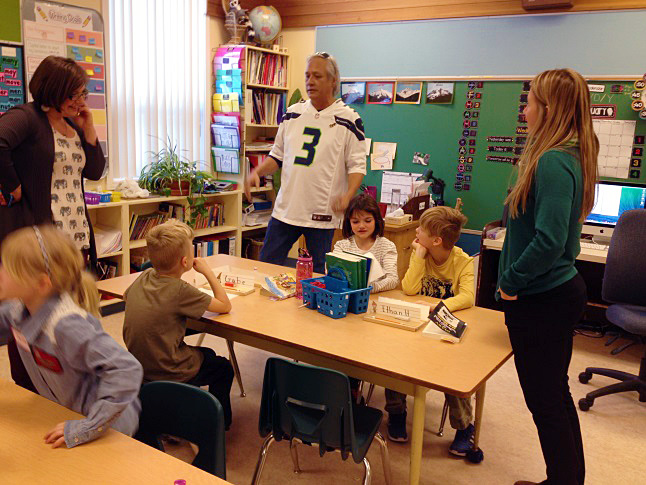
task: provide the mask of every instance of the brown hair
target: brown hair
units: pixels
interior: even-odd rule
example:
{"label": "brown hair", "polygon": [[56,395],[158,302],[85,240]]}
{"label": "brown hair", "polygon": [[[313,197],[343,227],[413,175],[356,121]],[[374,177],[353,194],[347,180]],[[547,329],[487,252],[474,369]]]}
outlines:
{"label": "brown hair", "polygon": [[154,268],[161,272],[168,272],[173,270],[182,257],[186,256],[186,244],[191,242],[194,236],[193,231],[188,225],[176,219],[170,219],[164,223],[155,227],[148,232],[146,239],[149,257]]}
{"label": "brown hair", "polygon": [[371,237],[383,236],[385,224],[378,205],[376,201],[370,194],[363,193],[353,197],[345,211],[342,231],[344,238],[350,238],[353,234],[350,220],[354,211],[364,211],[369,213],[373,216],[375,223],[375,229]]}
{"label": "brown hair", "polygon": [[30,284],[41,274],[48,274],[53,288],[56,292],[69,294],[76,304],[99,319],[99,299],[94,277],[84,269],[84,258],[71,239],[63,232],[50,225],[37,227],[42,237],[43,247],[41,248],[34,227],[26,227],[15,231],[7,236],[2,245],[1,255],[2,263],[11,277],[22,284]]}
{"label": "brown hair", "polygon": [[533,180],[540,157],[549,150],[566,151],[566,144],[578,145],[579,159],[581,165],[583,185],[583,197],[579,221],[583,222],[594,206],[595,186],[598,178],[597,157],[599,149],[599,142],[593,130],[592,120],[590,112],[590,98],[588,85],[579,73],[570,69],[547,70],[537,75],[532,82],[531,90],[537,102],[538,114],[536,124],[529,134],[524,151],[519,160],[517,181],[505,202],[509,207],[510,216],[514,218],[526,210],[527,198],[533,184]]}
{"label": "brown hair", "polygon": [[442,244],[445,249],[449,250],[453,248],[460,236],[462,228],[468,220],[466,216],[456,209],[444,206],[437,206],[426,209],[420,218],[420,226],[428,235],[442,238]]}
{"label": "brown hair", "polygon": [[48,56],[37,67],[29,84],[29,90],[34,100],[35,104],[39,109],[44,106],[53,108],[60,112],[62,104],[74,94],[74,92],[86,86],[88,79],[87,75],[81,66],[74,61],[70,59],[57,56]]}

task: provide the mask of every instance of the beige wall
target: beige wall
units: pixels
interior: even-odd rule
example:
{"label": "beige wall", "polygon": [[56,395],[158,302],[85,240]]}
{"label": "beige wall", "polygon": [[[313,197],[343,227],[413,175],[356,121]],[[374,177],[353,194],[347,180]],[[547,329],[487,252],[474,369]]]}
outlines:
{"label": "beige wall", "polygon": [[316,39],[315,32],[315,28],[292,28],[282,30],[282,45],[287,48],[290,55],[290,64],[289,68],[290,74],[289,84],[290,88],[290,95],[296,88],[300,89],[302,97],[306,97],[304,76],[305,68],[305,61],[307,57],[315,52],[315,43]]}

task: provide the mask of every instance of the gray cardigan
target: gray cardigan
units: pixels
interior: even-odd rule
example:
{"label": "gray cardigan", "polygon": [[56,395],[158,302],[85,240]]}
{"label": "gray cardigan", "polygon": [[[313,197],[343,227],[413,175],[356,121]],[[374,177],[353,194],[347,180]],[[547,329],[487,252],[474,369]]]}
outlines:
{"label": "gray cardigan", "polygon": [[[34,224],[52,223],[51,202],[51,183],[54,160],[54,146],[53,131],[45,113],[32,102],[12,108],[0,117],[0,186],[5,195],[22,185],[22,200],[11,207],[0,206],[0,244],[4,237],[15,229]],[[86,162],[82,177],[92,180],[99,180],[103,173],[106,161],[99,143],[94,146],[87,143],[81,130],[71,120],[65,119],[79,134],[86,157]],[[91,255],[94,251],[93,233],[90,227]]]}

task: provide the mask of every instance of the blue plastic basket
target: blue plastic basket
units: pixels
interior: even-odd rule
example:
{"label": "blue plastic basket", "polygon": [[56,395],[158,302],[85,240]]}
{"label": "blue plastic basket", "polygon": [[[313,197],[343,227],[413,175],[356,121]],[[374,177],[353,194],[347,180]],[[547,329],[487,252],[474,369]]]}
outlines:
{"label": "blue plastic basket", "polygon": [[[335,319],[345,317],[348,311],[357,314],[366,312],[368,307],[370,291],[372,287],[354,290],[348,290],[348,283],[344,273],[335,267],[329,269],[328,273],[338,273],[342,279],[329,275],[317,278],[306,279],[301,281],[303,290],[303,302],[309,309],[317,309],[320,313]],[[326,287],[325,289],[312,285],[311,282],[319,281],[325,283]]]}

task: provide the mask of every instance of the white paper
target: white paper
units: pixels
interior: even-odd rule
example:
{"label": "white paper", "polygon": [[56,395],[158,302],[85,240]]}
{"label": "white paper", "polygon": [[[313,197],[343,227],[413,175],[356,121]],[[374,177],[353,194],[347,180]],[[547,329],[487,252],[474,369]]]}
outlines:
{"label": "white paper", "polygon": [[400,190],[400,204],[404,199],[408,200],[412,194],[413,182],[423,174],[404,172],[384,172],[382,178],[381,197],[380,202],[385,203],[391,203],[393,190]]}
{"label": "white paper", "polygon": [[636,125],[636,121],[632,120],[594,120],[593,123],[594,130],[598,137],[600,146],[599,148],[598,165],[599,173],[600,177],[628,178],[631,158],[633,141]]}
{"label": "white paper", "polygon": [[371,170],[390,170],[393,166],[393,161],[396,155],[396,149],[397,145],[396,143],[380,142],[373,142],[373,152],[371,156]]}
{"label": "white paper", "polygon": [[3,56],[12,57],[16,57],[17,55],[16,48],[12,47],[3,46],[1,50],[2,57]]}

